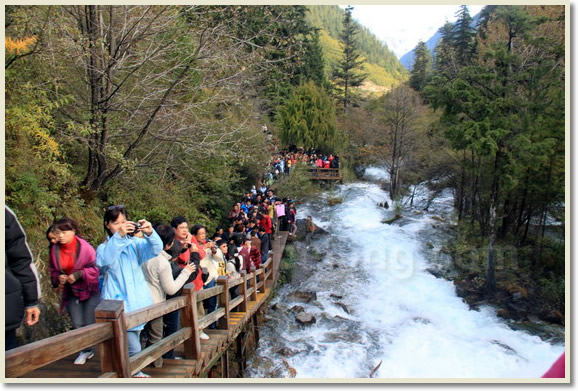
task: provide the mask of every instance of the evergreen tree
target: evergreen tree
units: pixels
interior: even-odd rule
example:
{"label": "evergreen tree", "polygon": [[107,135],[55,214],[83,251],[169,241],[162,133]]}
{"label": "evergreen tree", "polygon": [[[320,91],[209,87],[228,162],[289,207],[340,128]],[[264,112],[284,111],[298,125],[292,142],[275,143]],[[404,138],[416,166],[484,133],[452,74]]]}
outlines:
{"label": "evergreen tree", "polygon": [[[460,217],[470,215],[473,228],[475,220],[483,237],[487,238],[486,293],[493,294],[496,288],[496,247],[499,240],[512,240],[517,244],[525,240],[528,231],[539,220],[541,231],[535,254],[541,254],[546,214],[556,209],[563,196],[564,124],[563,120],[564,58],[558,41],[564,41],[555,35],[538,32],[544,19],[530,17],[528,8],[517,6],[497,6],[488,15],[479,39],[479,55],[467,65],[459,68],[454,78],[440,77],[426,88],[434,106],[444,108],[442,119],[449,140],[462,157],[462,169],[457,192]],[[542,31],[563,30],[563,23],[555,18]],[[534,271],[544,261],[537,255]]]}
{"label": "evergreen tree", "polygon": [[456,57],[459,65],[464,66],[469,64],[474,52],[475,34],[475,30],[472,26],[472,19],[466,6],[462,5],[456,14],[457,20],[454,26],[452,34],[452,42],[456,53]]}
{"label": "evergreen tree", "polygon": [[420,40],[414,50],[415,58],[413,66],[411,70],[410,79],[409,83],[411,88],[421,92],[424,88],[429,79],[431,71],[431,54],[429,50],[424,42]]}
{"label": "evergreen tree", "polygon": [[301,86],[294,88],[293,92],[289,98],[278,110],[277,119],[280,130],[280,137],[283,144],[288,145],[295,145],[306,148],[315,148],[330,152],[338,152],[343,146],[343,137],[337,129],[335,107],[331,98],[324,89],[318,87],[312,80]]}
{"label": "evergreen tree", "polygon": [[299,73],[303,82],[311,80],[319,87],[322,87],[328,89],[329,85],[324,69],[324,57],[319,38],[319,29],[315,29],[306,43],[306,50],[302,68]]}
{"label": "evergreen tree", "polygon": [[343,55],[338,67],[334,72],[334,78],[338,86],[343,88],[339,91],[343,105],[345,109],[352,101],[352,95],[351,88],[360,86],[368,74],[360,72],[363,63],[363,59],[358,51],[355,36],[357,32],[357,27],[352,18],[352,13],[353,7],[347,6],[343,22],[343,29],[340,36],[340,40],[343,46]]}
{"label": "evergreen tree", "polygon": [[455,58],[454,49],[452,45],[453,39],[453,24],[447,21],[444,25],[440,30],[441,38],[435,50],[435,58],[434,67],[437,73],[450,73],[453,68],[452,66],[455,62]]}

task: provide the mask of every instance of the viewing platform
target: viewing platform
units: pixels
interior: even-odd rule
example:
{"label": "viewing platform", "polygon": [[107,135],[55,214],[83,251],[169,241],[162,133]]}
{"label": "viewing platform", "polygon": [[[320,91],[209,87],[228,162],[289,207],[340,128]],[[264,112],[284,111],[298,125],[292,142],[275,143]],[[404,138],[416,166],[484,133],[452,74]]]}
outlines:
{"label": "viewing platform", "polygon": [[338,181],[342,180],[341,172],[341,168],[311,168],[311,179],[316,180],[333,180]]}

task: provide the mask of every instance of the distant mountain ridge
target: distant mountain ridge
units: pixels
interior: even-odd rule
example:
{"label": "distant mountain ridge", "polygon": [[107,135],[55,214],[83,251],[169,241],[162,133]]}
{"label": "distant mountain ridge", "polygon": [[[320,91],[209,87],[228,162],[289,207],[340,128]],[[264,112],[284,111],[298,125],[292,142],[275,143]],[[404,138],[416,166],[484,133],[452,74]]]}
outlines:
{"label": "distant mountain ridge", "polygon": [[[357,40],[360,54],[365,57],[364,70],[369,74],[368,81],[378,86],[388,89],[401,83],[408,79],[408,72],[390,49],[365,27],[354,21],[358,28]],[[345,11],[336,5],[308,5],[309,12],[307,18],[311,25],[320,29],[320,40],[325,58],[325,73],[330,76],[332,67],[336,67],[342,55],[339,39],[342,28]]]}
{"label": "distant mountain ridge", "polygon": [[[426,46],[429,50],[432,55],[432,59],[434,56],[435,48],[436,48],[441,38],[441,30],[444,26],[440,26],[440,27],[432,37],[425,42]],[[403,55],[400,59],[400,63],[410,72],[415,59],[415,48]],[[480,17],[480,12],[472,18],[471,26],[477,29],[477,27]]]}

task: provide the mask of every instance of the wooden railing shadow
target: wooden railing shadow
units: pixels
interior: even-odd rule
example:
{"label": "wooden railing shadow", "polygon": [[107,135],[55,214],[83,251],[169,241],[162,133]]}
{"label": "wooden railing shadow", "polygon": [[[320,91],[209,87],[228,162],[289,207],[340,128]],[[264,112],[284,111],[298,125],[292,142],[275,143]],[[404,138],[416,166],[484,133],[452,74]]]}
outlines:
{"label": "wooden railing shadow", "polygon": [[[36,369],[46,366],[92,346],[99,345],[101,377],[124,378],[130,377],[178,345],[183,344],[185,359],[198,360],[201,355],[200,331],[215,322],[218,330],[230,330],[229,316],[231,312],[247,312],[249,302],[257,302],[257,291],[269,296],[274,285],[275,277],[273,258],[269,258],[257,271],[254,267],[248,275],[244,270],[239,278],[232,279],[226,276],[219,276],[216,287],[196,292],[192,283],[185,285],[182,296],[175,298],[129,313],[125,313],[123,300],[103,300],[95,310],[96,323],[16,348],[5,353],[5,378],[20,377]],[[175,333],[162,339],[129,358],[126,331],[134,327],[177,310],[181,311],[182,327]],[[214,296],[218,297],[219,306],[215,311],[200,318],[197,311],[197,303]],[[238,286],[239,295],[231,300],[229,289]]]}

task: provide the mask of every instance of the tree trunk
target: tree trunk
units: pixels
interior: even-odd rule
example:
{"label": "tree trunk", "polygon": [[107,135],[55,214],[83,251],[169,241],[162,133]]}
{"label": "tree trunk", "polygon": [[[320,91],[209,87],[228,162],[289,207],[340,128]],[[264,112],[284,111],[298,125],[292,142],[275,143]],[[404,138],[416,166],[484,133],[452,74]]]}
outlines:
{"label": "tree trunk", "polygon": [[488,259],[486,279],[485,290],[485,294],[488,296],[493,296],[496,291],[495,266],[495,258],[496,252],[495,248],[497,232],[497,212],[499,192],[498,168],[500,156],[500,151],[498,150],[495,157],[492,190],[489,211],[489,230],[488,253]]}

